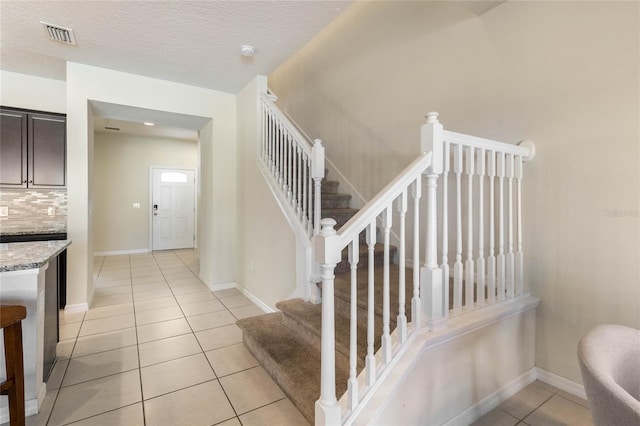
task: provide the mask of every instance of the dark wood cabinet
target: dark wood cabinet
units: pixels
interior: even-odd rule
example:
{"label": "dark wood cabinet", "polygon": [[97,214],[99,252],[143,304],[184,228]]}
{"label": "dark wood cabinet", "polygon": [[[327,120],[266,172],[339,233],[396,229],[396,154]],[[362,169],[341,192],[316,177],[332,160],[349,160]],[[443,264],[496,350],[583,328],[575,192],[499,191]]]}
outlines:
{"label": "dark wood cabinet", "polygon": [[8,108],[0,108],[0,186],[18,188],[66,188],[66,117],[62,114],[45,113]]}

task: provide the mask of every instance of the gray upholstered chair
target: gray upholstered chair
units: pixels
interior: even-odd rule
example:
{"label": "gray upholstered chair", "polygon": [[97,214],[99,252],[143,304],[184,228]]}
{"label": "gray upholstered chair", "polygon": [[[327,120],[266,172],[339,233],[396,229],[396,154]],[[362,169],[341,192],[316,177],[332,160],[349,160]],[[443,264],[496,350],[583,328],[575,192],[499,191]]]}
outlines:
{"label": "gray upholstered chair", "polygon": [[592,330],[580,340],[578,348],[578,356],[585,389],[591,410],[593,421],[596,426],[640,426],[640,330],[618,325],[601,325]]}

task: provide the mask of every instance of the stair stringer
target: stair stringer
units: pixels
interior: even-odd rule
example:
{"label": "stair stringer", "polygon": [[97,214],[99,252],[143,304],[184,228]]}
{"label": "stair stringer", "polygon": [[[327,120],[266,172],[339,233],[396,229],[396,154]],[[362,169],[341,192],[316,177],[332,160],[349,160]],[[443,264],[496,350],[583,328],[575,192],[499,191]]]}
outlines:
{"label": "stair stringer", "polygon": [[287,298],[300,298],[313,303],[320,303],[320,296],[317,284],[320,280],[319,271],[319,267],[314,259],[312,240],[308,235],[308,230],[302,225],[293,209],[292,209],[286,196],[281,190],[279,185],[268,171],[265,165],[257,155],[256,158],[256,165],[263,176],[268,187],[273,195],[289,226],[294,232],[296,243],[296,288]]}
{"label": "stair stringer", "polygon": [[[366,388],[365,369],[358,378],[363,396],[353,411],[347,410],[348,398],[347,392],[338,400],[343,412],[342,425],[384,425],[392,421],[397,424],[433,424],[462,425],[481,417],[529,383],[521,377],[526,377],[535,366],[535,311],[540,299],[527,295],[520,297],[455,317],[450,317],[446,328],[433,332],[424,327],[416,332],[411,332],[407,342],[395,353],[389,365],[381,365],[380,350],[376,355],[378,378],[371,390]],[[455,397],[446,394],[446,389],[454,389]],[[496,341],[504,343],[496,347]]]}

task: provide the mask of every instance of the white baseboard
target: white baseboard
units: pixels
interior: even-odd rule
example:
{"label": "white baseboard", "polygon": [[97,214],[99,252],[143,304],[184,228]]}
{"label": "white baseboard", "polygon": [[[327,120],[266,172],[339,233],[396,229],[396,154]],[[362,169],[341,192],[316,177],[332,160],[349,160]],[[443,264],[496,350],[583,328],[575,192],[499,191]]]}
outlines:
{"label": "white baseboard", "polygon": [[217,291],[234,288],[236,288],[239,286],[234,282],[230,282],[226,283],[216,284],[210,285],[208,286],[211,291]]}
{"label": "white baseboard", "polygon": [[105,251],[99,252],[94,252],[93,255],[94,257],[99,256],[106,256],[123,255],[138,254],[142,254],[152,252],[147,248],[142,249],[122,250]]}
{"label": "white baseboard", "polygon": [[537,379],[545,383],[553,386],[557,388],[573,395],[579,397],[583,399],[587,399],[585,391],[584,386],[578,383],[572,381],[563,377],[538,367],[536,367],[537,375]]}
{"label": "white baseboard", "polygon": [[258,298],[243,287],[236,284],[236,288],[242,293],[256,305],[263,311],[266,313],[272,313],[278,311],[274,309],[267,305]]}
{"label": "white baseboard", "polygon": [[[33,399],[25,400],[25,416],[31,416],[39,413],[39,406],[41,406],[45,396],[46,396],[46,387],[47,386],[43,385],[40,390],[37,397]],[[9,418],[9,406],[0,407],[0,424],[8,424],[10,419]]]}
{"label": "white baseboard", "polygon": [[88,311],[88,307],[89,307],[88,303],[81,303],[79,304],[67,304],[64,309],[66,314],[67,313],[84,312]]}
{"label": "white baseboard", "polygon": [[537,371],[535,367],[513,380],[504,387],[496,391],[484,398],[455,417],[444,423],[444,425],[451,426],[464,426],[472,423],[501,404],[531,383],[535,381],[537,377]]}

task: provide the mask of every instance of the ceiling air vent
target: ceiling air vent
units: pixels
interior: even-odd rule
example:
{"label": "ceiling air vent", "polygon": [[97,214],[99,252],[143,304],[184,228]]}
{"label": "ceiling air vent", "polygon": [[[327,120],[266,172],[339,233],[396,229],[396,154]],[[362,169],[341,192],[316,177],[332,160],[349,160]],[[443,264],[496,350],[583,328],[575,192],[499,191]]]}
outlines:
{"label": "ceiling air vent", "polygon": [[72,45],[76,45],[74,34],[72,29],[66,28],[40,21],[45,27],[49,36],[50,40],[67,44]]}

